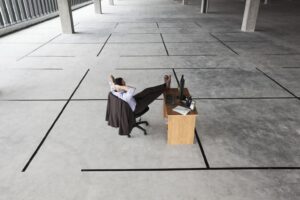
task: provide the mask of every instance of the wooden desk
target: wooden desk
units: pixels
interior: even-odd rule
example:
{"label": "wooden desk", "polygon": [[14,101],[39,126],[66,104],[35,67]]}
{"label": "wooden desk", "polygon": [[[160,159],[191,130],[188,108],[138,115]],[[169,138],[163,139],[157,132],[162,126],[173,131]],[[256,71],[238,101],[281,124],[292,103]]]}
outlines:
{"label": "wooden desk", "polygon": [[[166,95],[178,96],[178,89],[176,88],[171,88],[165,93],[164,94],[164,100],[163,109],[164,117],[167,118],[168,122],[168,144],[193,144],[194,142],[195,132],[194,132],[196,121],[196,117],[198,114],[196,108],[194,111],[190,111],[187,115],[182,115],[172,110],[174,108],[178,105],[182,105],[181,104],[178,98],[176,98],[174,105],[167,104],[166,101]],[[184,91],[184,95],[186,96],[190,96],[189,92],[187,88],[185,88]]]}

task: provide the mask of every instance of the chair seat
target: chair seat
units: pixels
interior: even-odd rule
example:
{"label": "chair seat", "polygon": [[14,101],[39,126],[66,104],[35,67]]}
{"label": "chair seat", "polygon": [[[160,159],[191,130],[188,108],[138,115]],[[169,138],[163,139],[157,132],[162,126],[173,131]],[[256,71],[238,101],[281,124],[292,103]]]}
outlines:
{"label": "chair seat", "polygon": [[135,114],[135,118],[137,118],[141,116],[146,113],[149,109],[149,107],[147,107],[140,113]]}

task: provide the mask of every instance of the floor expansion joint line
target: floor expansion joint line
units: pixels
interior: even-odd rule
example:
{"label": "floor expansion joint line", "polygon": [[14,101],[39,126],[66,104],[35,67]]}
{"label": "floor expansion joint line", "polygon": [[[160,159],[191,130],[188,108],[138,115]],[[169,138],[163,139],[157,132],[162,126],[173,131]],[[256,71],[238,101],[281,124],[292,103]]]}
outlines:
{"label": "floor expansion joint line", "polygon": [[107,43],[110,38],[112,34],[111,32],[110,34],[101,48],[98,54],[97,53],[97,58],[99,56]]}
{"label": "floor expansion joint line", "polygon": [[291,96],[287,97],[193,97],[193,99],[198,100],[228,100],[233,99],[231,100],[238,99],[236,100],[241,99],[257,100],[262,99],[272,99],[276,100],[287,99],[295,99],[295,97],[290,97]]}
{"label": "floor expansion joint line", "polygon": [[289,69],[300,69],[300,67],[282,67],[280,68]]}
{"label": "floor expansion joint line", "polygon": [[25,55],[21,57],[16,60],[17,62],[28,56],[42,47],[48,44],[52,41],[62,35],[61,34],[60,32],[59,34],[52,38],[50,40],[43,44],[38,47]]}
{"label": "floor expansion joint line", "polygon": [[10,68],[13,70],[50,70],[48,71],[52,70],[55,71],[55,70],[59,71],[57,70],[65,70],[62,68]]}
{"label": "floor expansion joint line", "polygon": [[115,30],[119,24],[119,22],[117,22],[114,27]]}
{"label": "floor expansion joint line", "polygon": [[25,101],[30,102],[34,102],[49,101],[68,101],[68,99],[3,99],[5,100],[0,100],[1,101],[14,101],[27,102]]}
{"label": "floor expansion joint line", "polygon": [[285,87],[273,78],[267,74],[257,67],[256,68],[256,69],[268,78],[274,82],[283,89],[290,94],[299,100],[300,100],[299,97]]}
{"label": "floor expansion joint line", "polygon": [[81,169],[81,172],[142,172],[165,171],[239,171],[246,170],[244,171],[257,170],[300,170],[300,167],[216,167],[206,168],[202,167],[204,168],[138,168],[110,169]]}
{"label": "floor expansion joint line", "polygon": [[162,33],[160,33],[161,38],[166,52],[167,54],[168,57],[169,55],[169,53],[163,38]]}
{"label": "floor expansion joint line", "polygon": [[201,28],[203,27],[199,24],[197,23],[199,22],[193,22],[200,28]]}
{"label": "floor expansion joint line", "polygon": [[58,57],[61,58],[73,57],[77,57],[75,56],[70,56],[56,55],[58,56],[52,55],[54,56],[50,55],[42,55],[40,56],[26,56],[29,57],[34,57],[47,58],[51,58],[49,57],[54,58]]}
{"label": "floor expansion joint line", "polygon": [[196,139],[200,148],[201,153],[205,163],[207,169],[208,168],[209,170],[210,166],[209,163],[207,159],[206,155],[201,142],[198,134],[196,128],[195,129],[195,133]]}
{"label": "floor expansion joint line", "polygon": [[216,39],[227,48],[235,54],[238,55],[240,55],[228,45],[217,37],[211,33],[209,34]]}
{"label": "floor expansion joint line", "polygon": [[91,70],[89,69],[88,69],[83,76],[70,96],[68,100],[64,105],[62,109],[54,121],[51,125],[47,132],[34,152],[22,170],[22,172],[25,172],[36,155],[47,138],[51,131],[62,114],[72,98],[89,72]]}

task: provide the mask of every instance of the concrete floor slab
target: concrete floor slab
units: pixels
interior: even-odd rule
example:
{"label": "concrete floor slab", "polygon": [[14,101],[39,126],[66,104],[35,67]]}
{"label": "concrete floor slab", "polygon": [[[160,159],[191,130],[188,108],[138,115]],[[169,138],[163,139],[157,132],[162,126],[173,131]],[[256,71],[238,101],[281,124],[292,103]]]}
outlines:
{"label": "concrete floor slab", "polygon": [[158,22],[158,27],[161,28],[199,28],[199,25],[193,22]]}
{"label": "concrete floor slab", "polygon": [[207,30],[199,27],[197,28],[165,28],[163,27],[159,28],[159,30],[160,33],[171,34],[195,34],[199,33],[208,32]]}
{"label": "concrete floor slab", "polygon": [[68,99],[79,82],[83,76],[85,72],[84,70],[76,70],[72,71],[64,70],[19,70],[12,69],[8,70],[1,70],[0,79],[1,91],[0,95],[0,99],[64,99]]}
{"label": "concrete floor slab", "polygon": [[215,42],[211,42],[207,43],[202,43],[166,43],[166,46],[168,50],[170,55],[204,55],[202,56],[209,55],[233,55],[235,54],[226,47],[220,43]]}
{"label": "concrete floor slab", "polygon": [[25,57],[19,61],[18,62],[14,62],[3,65],[3,68],[10,69],[14,69],[33,70],[52,70],[73,69],[87,69],[92,66],[95,60],[91,59],[87,60],[84,60],[78,57],[32,57],[28,56],[30,57]]}
{"label": "concrete floor slab", "polygon": [[134,43],[129,44],[125,43],[126,44],[116,44],[108,43],[110,44],[106,44],[100,55],[101,56],[107,56],[111,55],[118,56],[145,56],[162,56],[167,55],[163,44],[161,43],[154,43],[132,44]]}
{"label": "concrete floor slab", "polygon": [[11,175],[21,172],[26,163],[48,130],[65,103],[64,101],[58,102],[14,102],[0,101],[0,128],[1,132],[0,141],[0,149],[1,159],[0,166],[1,172],[0,174],[1,180],[9,180]]}
{"label": "concrete floor slab", "polygon": [[270,69],[272,70],[266,69],[261,69],[266,73],[272,78],[284,87],[286,88],[294,94],[299,97],[300,97],[300,87],[299,89],[300,81],[300,68],[279,68],[275,69]]}
{"label": "concrete floor slab", "polygon": [[254,62],[258,64],[258,66],[262,67],[275,68],[295,68],[300,67],[300,56],[298,55],[265,55],[263,56],[257,55],[255,56],[250,56],[249,60],[250,59]]}
{"label": "concrete floor slab", "polygon": [[157,28],[157,24],[154,22],[147,22],[149,23],[145,22],[120,22],[117,26],[118,29],[121,29],[126,28],[124,29],[131,28]]}
{"label": "concrete floor slab", "polygon": [[51,41],[51,44],[95,44],[104,43],[107,39],[109,36],[110,35],[105,33],[103,34],[90,34],[78,32],[76,34],[68,35],[64,34]]}
{"label": "concrete floor slab", "polygon": [[275,83],[263,75],[258,71],[253,70],[253,71],[248,70],[236,69],[198,69],[188,70],[176,69],[177,76],[179,77],[183,74],[185,78],[186,87],[189,88],[190,92],[193,97],[204,98],[240,98],[263,97],[292,97],[291,95]]}
{"label": "concrete floor slab", "polygon": [[163,36],[164,42],[168,43],[169,42],[196,42],[213,41],[217,41],[216,39],[212,37],[209,33],[205,32],[201,32],[203,33],[191,34],[163,34]]}
{"label": "concrete floor slab", "polygon": [[[20,196],[24,197],[37,198],[41,196],[46,200],[62,198],[68,200],[93,199],[97,198],[112,199],[117,198],[126,200],[139,199],[152,200],[152,198],[166,200],[170,198],[177,200],[185,198],[192,199],[205,199],[218,200],[221,198],[228,200],[233,199],[241,199],[250,200],[254,199],[276,200],[285,199],[294,200],[299,194],[299,173],[293,170],[273,171],[205,171],[195,172],[191,171],[159,172],[106,172],[82,173],[75,169],[75,166],[69,166],[67,170],[62,171],[55,163],[49,163],[47,173],[42,169],[36,168],[27,175],[19,174],[10,182],[11,184],[7,189],[3,196],[6,199],[15,199]],[[49,193],[49,191],[57,191]]]}
{"label": "concrete floor slab", "polygon": [[232,33],[226,33],[219,32],[221,33],[214,33],[212,34],[221,40],[221,41],[228,42],[265,42],[269,40],[261,35],[262,34],[257,33],[253,32],[255,33],[238,32]]}
{"label": "concrete floor slab", "polygon": [[38,48],[42,44],[0,44],[0,56],[1,60],[4,59],[12,59],[16,60],[28,54]]}
{"label": "concrete floor slab", "polygon": [[285,46],[279,45],[269,42],[227,42],[225,43],[236,51],[241,55],[254,54],[261,54],[265,55],[280,54],[286,55],[287,54],[293,54],[298,53],[297,51],[291,48]]}
{"label": "concrete floor slab", "polygon": [[243,167],[247,166],[258,167],[264,167],[271,166],[275,167],[284,166],[300,166],[300,150],[298,144],[300,140],[299,134],[300,130],[300,115],[299,100],[295,99],[290,99],[260,100],[256,99],[254,100],[205,100],[197,101],[197,107],[199,111],[199,116],[197,124],[200,137],[208,160],[211,166],[216,167]]}
{"label": "concrete floor slab", "polygon": [[[76,93],[74,97],[76,99],[107,99],[110,88],[108,82],[108,77],[111,73],[115,78],[120,77],[124,78],[124,79],[128,85],[136,88],[136,93],[137,93],[148,87],[157,86],[155,85],[163,84],[163,78],[165,74],[172,74],[172,69],[160,70],[104,70],[100,68],[98,69],[92,69],[89,73],[85,80],[81,85],[81,86]],[[176,86],[175,79],[171,86]],[[148,79],[148,81],[144,82],[145,79]],[[147,78],[151,77],[151,79]]]}
{"label": "concrete floor slab", "polygon": [[24,34],[23,32],[15,33],[17,34],[8,35],[4,37],[0,40],[0,44],[25,44],[29,43],[30,44],[34,43],[38,43],[42,44],[48,42],[59,35],[60,35],[60,32],[58,31],[52,33],[46,32],[48,33],[32,33]]}
{"label": "concrete floor slab", "polygon": [[213,68],[237,68],[247,70],[255,70],[256,66],[255,64],[245,61],[246,60],[235,56],[171,56],[151,57],[121,57],[119,61],[118,68],[164,68]]}
{"label": "concrete floor slab", "polygon": [[[48,44],[40,48],[28,56],[45,57],[86,57],[84,56],[91,57],[96,57],[98,53],[103,45],[103,43],[98,43],[100,44]],[[82,48],[83,49],[85,50],[83,52]]]}
{"label": "concrete floor slab", "polygon": [[159,29],[156,27],[149,27],[151,28],[143,27],[125,27],[117,26],[114,31],[114,32],[119,33],[125,33],[142,34],[152,34],[159,33]]}
{"label": "concrete floor slab", "polygon": [[[194,145],[177,145],[173,146],[167,145],[167,138],[166,127],[162,111],[162,101],[157,101],[150,105],[150,110],[143,116],[143,120],[148,120],[149,126],[145,129],[149,132],[146,136],[138,129],[132,130],[132,137],[122,136],[118,136],[118,129],[114,128],[108,126],[105,120],[105,116],[107,101],[72,101],[64,112],[61,118],[52,131],[47,141],[43,147],[43,151],[36,158],[32,166],[31,170],[38,168],[48,168],[49,163],[55,163],[63,169],[67,164],[78,169],[85,168],[113,169],[122,168],[154,168],[187,167],[203,167],[205,166],[199,146],[195,143]],[[64,155],[63,161],[58,154]]]}
{"label": "concrete floor slab", "polygon": [[125,34],[113,33],[109,40],[108,39],[108,43],[162,43],[162,40],[160,34]]}

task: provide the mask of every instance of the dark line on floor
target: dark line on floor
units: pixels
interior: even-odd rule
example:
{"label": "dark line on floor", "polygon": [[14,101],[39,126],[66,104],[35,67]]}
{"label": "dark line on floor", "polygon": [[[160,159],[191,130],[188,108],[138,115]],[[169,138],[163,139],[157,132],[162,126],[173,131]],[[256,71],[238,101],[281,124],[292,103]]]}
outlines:
{"label": "dark line on floor", "polygon": [[107,43],[110,38],[112,34],[112,32],[108,37],[105,42],[102,46],[102,47],[97,55],[97,58],[99,56]]}
{"label": "dark line on floor", "polygon": [[157,28],[159,28],[159,26],[158,22],[156,22]]}
{"label": "dark line on floor", "polygon": [[62,68],[12,68],[10,69],[17,70],[55,70],[53,71],[58,70],[65,70]]}
{"label": "dark line on floor", "polygon": [[54,42],[50,44],[60,45],[73,44],[83,45],[86,44],[97,44],[101,43],[101,41],[99,42],[64,42],[66,43],[58,42]]}
{"label": "dark line on floor", "polygon": [[62,109],[50,127],[40,143],[28,161],[22,170],[22,172],[25,172],[34,158],[45,141],[53,128],[60,117],[69,103],[72,98],[79,87],[87,75],[90,69],[88,69],[85,73],[83,77],[82,77],[80,81],[77,85],[75,89],[72,93],[68,100],[64,105]]}
{"label": "dark line on floor", "polygon": [[114,27],[115,30],[119,24],[119,22],[117,22]]}
{"label": "dark line on floor", "polygon": [[205,163],[206,167],[206,168],[210,168],[210,166],[207,159],[206,155],[201,142],[198,134],[196,128],[195,129],[195,136],[200,148],[201,153]]}
{"label": "dark line on floor", "polygon": [[275,79],[268,75],[260,69],[257,67],[256,68],[256,69],[268,78],[274,82],[283,89],[290,94],[296,98],[300,100],[299,97],[298,97],[293,93],[277,81]]}
{"label": "dark line on floor", "polygon": [[41,45],[35,49],[25,55],[21,57],[16,60],[17,62],[24,58],[28,56],[42,47],[46,45],[61,35],[61,33],[57,35],[45,43]]}
{"label": "dark line on floor", "polygon": [[[13,102],[45,102],[50,101],[48,102],[55,101],[68,101],[68,99],[2,99],[4,100],[0,100],[2,102],[8,102],[12,101]],[[85,99],[72,99],[69,101],[105,101],[108,99],[104,98],[89,98]]]}
{"label": "dark line on floor", "polygon": [[216,39],[222,44],[235,54],[238,55],[240,55],[228,45],[221,40],[219,38],[214,35],[212,34],[214,33],[210,33],[210,35]]}
{"label": "dark line on floor", "polygon": [[120,57],[167,57],[167,55],[120,55]]}
{"label": "dark line on floor", "polygon": [[147,68],[148,67],[144,68],[115,68],[115,70],[153,70],[168,69],[189,69],[187,70],[194,69],[202,69],[209,70],[224,69],[236,69],[234,68],[228,68],[230,67],[223,68],[219,67],[221,68],[200,68],[202,67],[196,68],[198,67],[191,68],[187,68],[177,67],[179,68],[173,67],[168,67],[170,68],[164,67],[160,67],[154,68],[156,67]]}
{"label": "dark line on floor", "polygon": [[107,42],[110,44],[121,44],[119,45],[126,44],[154,44],[161,43],[161,41],[159,42]]}
{"label": "dark line on floor", "polygon": [[19,102],[17,101],[22,102],[37,102],[48,101],[52,102],[50,101],[68,101],[68,99],[2,99],[4,100],[0,100],[1,101],[8,101]]}
{"label": "dark line on floor", "polygon": [[198,44],[213,43],[220,43],[217,41],[193,41],[195,42],[191,41],[188,41],[184,42],[164,42],[167,43],[177,44],[175,43],[182,44]]}
{"label": "dark line on floor", "polygon": [[[203,57],[214,57],[219,55],[213,54],[202,54],[200,55],[169,55],[171,57],[198,57],[196,56]],[[168,57],[168,55],[124,55],[120,55],[120,57]]]}
{"label": "dark line on floor", "polygon": [[75,56],[62,56],[64,55],[58,56],[44,55],[40,55],[42,56],[26,56],[29,57],[54,57],[52,58],[60,57],[64,57],[62,58],[69,57],[77,57]]}
{"label": "dark line on floor", "polygon": [[199,24],[197,23],[199,22],[194,22],[198,27],[202,28],[203,27]]}
{"label": "dark line on floor", "polygon": [[277,98],[277,100],[284,99],[295,99],[295,97],[193,97],[193,99],[198,100],[223,100],[238,99],[236,100],[240,99],[243,100],[241,99],[246,99],[247,101],[247,99],[251,100],[251,99],[255,100],[264,99],[272,99],[276,100]]}
{"label": "dark line on floor", "polygon": [[300,69],[300,67],[282,67],[280,68],[291,69]]}
{"label": "dark line on floor", "polygon": [[213,167],[209,168],[137,168],[117,169],[81,169],[81,172],[128,172],[132,171],[133,172],[137,172],[141,171],[144,172],[151,171],[149,172],[158,171],[232,171],[251,170],[300,170],[300,167]]}
{"label": "dark line on floor", "polygon": [[161,38],[166,52],[167,54],[168,57],[169,55],[169,53],[163,38],[162,33],[160,33]]}
{"label": "dark line on floor", "polygon": [[299,53],[270,53],[268,54],[262,54],[260,55],[274,56],[287,55],[300,55]]}

